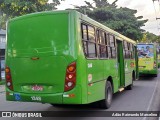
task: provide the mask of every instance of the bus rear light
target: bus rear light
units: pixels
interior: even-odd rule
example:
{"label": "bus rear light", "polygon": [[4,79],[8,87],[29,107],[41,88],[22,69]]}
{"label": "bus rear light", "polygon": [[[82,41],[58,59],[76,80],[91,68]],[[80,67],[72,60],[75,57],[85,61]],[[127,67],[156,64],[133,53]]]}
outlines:
{"label": "bus rear light", "polygon": [[67,68],[66,73],[65,82],[64,91],[68,91],[74,88],[76,84],[76,62],[72,62],[74,63],[69,64]]}
{"label": "bus rear light", "polygon": [[69,80],[70,79],[74,79],[75,75],[73,73],[71,74],[66,75],[67,78],[65,78]]}
{"label": "bus rear light", "polygon": [[8,73],[10,72],[10,69],[7,67],[6,66],[5,72]]}
{"label": "bus rear light", "polygon": [[68,82],[67,85],[69,87],[70,87],[74,84],[72,82]]}
{"label": "bus rear light", "polygon": [[75,67],[71,65],[72,66],[70,66],[66,69],[70,72],[71,72],[75,71]]}
{"label": "bus rear light", "polygon": [[7,84],[8,87],[11,86],[11,82],[8,81]]}
{"label": "bus rear light", "polygon": [[11,76],[10,75],[6,75],[6,79],[9,80],[11,79]]}
{"label": "bus rear light", "polygon": [[6,80],[6,86],[11,90],[13,90],[13,87],[11,73],[10,68],[8,66],[5,68]]}
{"label": "bus rear light", "polygon": [[70,72],[75,72],[76,68],[75,62],[71,63],[67,68],[67,71]]}

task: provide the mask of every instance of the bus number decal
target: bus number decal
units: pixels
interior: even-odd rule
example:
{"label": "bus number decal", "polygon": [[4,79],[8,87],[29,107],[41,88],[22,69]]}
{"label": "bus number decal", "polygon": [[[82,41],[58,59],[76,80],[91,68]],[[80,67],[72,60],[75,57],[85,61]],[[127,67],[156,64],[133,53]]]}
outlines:
{"label": "bus number decal", "polygon": [[92,63],[88,63],[88,68],[92,68]]}
{"label": "bus number decal", "polygon": [[31,96],[32,101],[41,101],[41,97],[39,96]]}

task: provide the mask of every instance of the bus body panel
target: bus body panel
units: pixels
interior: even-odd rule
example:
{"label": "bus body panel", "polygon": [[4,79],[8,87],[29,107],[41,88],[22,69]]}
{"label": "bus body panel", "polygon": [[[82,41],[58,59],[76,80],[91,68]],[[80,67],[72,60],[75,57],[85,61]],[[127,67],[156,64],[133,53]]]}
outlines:
{"label": "bus body panel", "polygon": [[103,98],[104,100],[104,94],[100,94],[100,93],[104,93],[105,89],[104,72],[103,73],[104,69],[104,65],[103,60],[90,60],[88,59],[86,63],[86,69],[87,79],[88,95],[88,102],[92,102],[100,100]]}
{"label": "bus body panel", "polygon": [[120,81],[120,78],[118,74],[118,66],[117,59],[112,59],[114,60],[104,60],[104,79],[107,80],[110,76],[113,80],[113,91],[115,94],[118,90],[120,86],[119,79]]}

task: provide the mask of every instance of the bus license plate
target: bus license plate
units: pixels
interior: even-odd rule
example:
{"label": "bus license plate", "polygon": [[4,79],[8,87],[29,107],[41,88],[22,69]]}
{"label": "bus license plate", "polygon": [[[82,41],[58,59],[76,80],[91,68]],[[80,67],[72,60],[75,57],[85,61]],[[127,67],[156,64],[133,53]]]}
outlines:
{"label": "bus license plate", "polygon": [[32,85],[32,90],[35,91],[43,91],[43,86],[34,85],[33,87]]}

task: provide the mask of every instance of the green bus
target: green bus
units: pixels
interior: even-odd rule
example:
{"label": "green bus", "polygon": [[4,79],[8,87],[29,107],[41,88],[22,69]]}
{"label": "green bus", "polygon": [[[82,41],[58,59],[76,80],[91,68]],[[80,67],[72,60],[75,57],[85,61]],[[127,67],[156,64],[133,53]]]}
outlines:
{"label": "green bus", "polygon": [[138,54],[138,63],[139,71],[139,75],[146,75],[144,74],[155,75],[153,76],[157,77],[158,71],[158,59],[157,48],[156,44],[152,43],[139,43],[137,44]]}
{"label": "green bus", "polygon": [[64,104],[87,104],[95,102],[102,108],[110,108],[113,93],[127,89],[132,89],[133,81],[136,75],[135,58],[136,42],[122,35],[78,12],[74,10],[63,10],[61,11],[52,11],[29,14],[27,15],[15,18],[9,21],[7,26],[7,39],[6,62],[6,99],[10,101],[23,101],[32,102],[49,103],[56,106]]}

